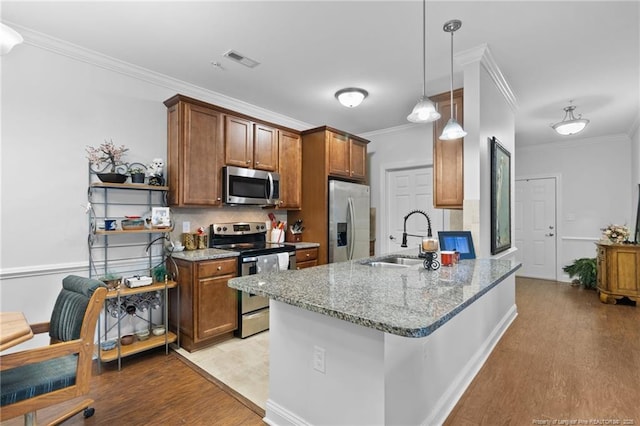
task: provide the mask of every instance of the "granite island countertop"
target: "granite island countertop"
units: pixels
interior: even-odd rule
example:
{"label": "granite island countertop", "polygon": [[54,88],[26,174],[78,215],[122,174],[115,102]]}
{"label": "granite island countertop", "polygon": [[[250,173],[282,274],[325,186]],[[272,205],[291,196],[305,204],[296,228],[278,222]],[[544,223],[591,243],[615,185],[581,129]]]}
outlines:
{"label": "granite island countertop", "polygon": [[[487,259],[464,260],[452,267],[442,267],[436,271],[427,271],[420,264],[404,268],[378,268],[369,266],[363,263],[383,258],[387,255],[319,266],[301,270],[292,270],[234,278],[229,281],[229,287],[263,296],[311,311],[323,314],[385,332],[407,337],[423,337],[430,334],[518,269],[521,265],[518,261]],[[395,253],[416,258],[414,250]]]}

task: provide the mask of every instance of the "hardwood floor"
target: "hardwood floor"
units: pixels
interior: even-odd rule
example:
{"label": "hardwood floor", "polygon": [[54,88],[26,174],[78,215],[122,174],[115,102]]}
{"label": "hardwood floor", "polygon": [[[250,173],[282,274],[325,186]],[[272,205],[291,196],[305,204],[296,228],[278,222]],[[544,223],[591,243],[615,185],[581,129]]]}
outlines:
{"label": "hardwood floor", "polygon": [[550,281],[518,278],[516,297],[518,316],[496,347],[479,373],[463,395],[445,423],[452,426],[466,425],[599,424],[640,425],[640,307],[626,305],[607,305],[599,302],[596,292]]}
{"label": "hardwood floor", "polygon": [[[90,394],[94,401],[95,415],[85,420],[82,414],[77,414],[63,425],[114,425],[118,426],[133,425],[240,425],[244,426],[265,425],[262,419],[265,413],[249,401],[241,401],[230,391],[204,375],[194,366],[172,351],[167,356],[162,348],[124,359],[121,371],[117,371],[117,362],[103,364],[101,374],[97,374],[95,365]],[[38,424],[44,424],[60,412],[60,408],[54,409],[38,410]],[[21,417],[2,422],[2,426],[22,425],[24,420]]]}
{"label": "hardwood floor", "polygon": [[[445,425],[458,426],[483,425],[596,424],[640,425],[640,307],[601,304],[595,292],[549,281],[518,278],[516,288],[518,315],[446,421]],[[103,366],[102,374],[94,376],[90,396],[95,399],[96,414],[86,421],[78,414],[65,425],[183,425],[263,425],[261,410],[219,384],[175,353],[165,355],[164,350],[124,359],[121,372],[114,363]],[[50,409],[38,412],[39,421],[44,421],[54,412]],[[19,418],[4,422],[2,426],[23,424]]]}

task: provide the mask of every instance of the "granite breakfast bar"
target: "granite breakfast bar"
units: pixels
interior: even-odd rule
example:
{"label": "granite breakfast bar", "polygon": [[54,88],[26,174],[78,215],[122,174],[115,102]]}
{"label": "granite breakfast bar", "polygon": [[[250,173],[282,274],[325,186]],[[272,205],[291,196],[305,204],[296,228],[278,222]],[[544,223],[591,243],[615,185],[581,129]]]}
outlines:
{"label": "granite breakfast bar", "polygon": [[427,271],[420,265],[384,269],[365,264],[377,258],[330,264],[302,270],[231,279],[228,286],[270,298],[270,358],[269,397],[264,421],[271,425],[429,425],[442,423],[516,315],[514,271],[521,265],[515,261],[486,259],[465,260],[453,267],[443,267],[437,271]]}

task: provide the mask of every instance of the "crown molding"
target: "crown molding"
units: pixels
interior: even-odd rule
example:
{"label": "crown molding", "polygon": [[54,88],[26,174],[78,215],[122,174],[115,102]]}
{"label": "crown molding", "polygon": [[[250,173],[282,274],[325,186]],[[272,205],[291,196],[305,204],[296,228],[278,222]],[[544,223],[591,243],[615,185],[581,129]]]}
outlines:
{"label": "crown molding", "polygon": [[453,56],[457,62],[463,66],[476,62],[480,62],[491,78],[494,83],[505,99],[510,108],[515,112],[518,108],[516,98],[508,82],[493,57],[487,44],[482,44],[478,46],[458,53]]}
{"label": "crown molding", "polygon": [[5,22],[20,32],[24,39],[24,43],[47,51],[114,72],[158,86],[166,88],[188,96],[257,118],[297,130],[303,130],[313,127],[312,125],[292,118],[225,95],[214,91],[191,84],[183,81],[100,53],[30,29],[10,22]]}

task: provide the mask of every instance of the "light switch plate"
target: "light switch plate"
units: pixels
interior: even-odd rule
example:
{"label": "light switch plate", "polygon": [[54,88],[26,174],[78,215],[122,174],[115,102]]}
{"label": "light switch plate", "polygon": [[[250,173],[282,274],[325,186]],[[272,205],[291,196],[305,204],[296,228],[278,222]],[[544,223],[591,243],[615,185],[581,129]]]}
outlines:
{"label": "light switch plate", "polygon": [[190,222],[186,221],[182,223],[182,232],[185,233],[190,233]]}

